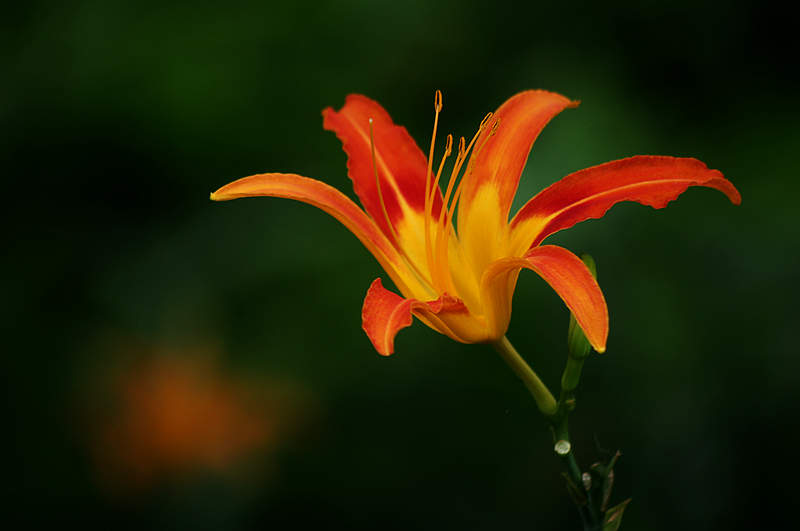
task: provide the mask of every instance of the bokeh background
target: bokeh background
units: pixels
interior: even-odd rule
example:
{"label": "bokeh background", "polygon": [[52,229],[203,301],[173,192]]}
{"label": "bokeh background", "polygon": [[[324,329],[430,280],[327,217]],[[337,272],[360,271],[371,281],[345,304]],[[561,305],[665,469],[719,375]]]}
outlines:
{"label": "bokeh background", "polygon": [[[694,156],[723,171],[743,194],[743,205],[734,208],[719,192],[693,188],[662,212],[629,203],[617,206],[602,220],[583,223],[549,240],[595,257],[613,321],[607,354],[588,360],[572,425],[578,457],[585,466],[595,458],[593,438],[625,453],[617,469],[616,500],[633,497],[622,529],[752,529],[769,516],[780,521],[795,514],[800,359],[796,352],[800,124],[795,21],[766,2],[467,3],[458,1],[174,2],[80,0],[71,2],[21,2],[5,6],[0,23],[0,153],[5,191],[3,273],[4,519],[21,518],[28,528],[66,524],[139,529],[250,529],[345,526],[351,529],[578,529],[578,516],[565,493],[549,433],[522,385],[488,347],[459,345],[418,324],[398,335],[396,356],[380,358],[360,329],[360,306],[368,284],[383,272],[353,236],[326,214],[291,201],[259,199],[212,204],[208,193],[235,178],[264,171],[289,171],[319,178],[352,195],[343,153],[333,134],[322,131],[320,111],[355,91],[376,98],[424,146],[429,140],[434,89],[444,90],[442,131],[471,136],[484,114],[523,88],[548,88],[584,102],[555,119],[539,138],[521,181],[519,201],[576,169],[635,154]],[[567,310],[541,279],[528,272],[521,276],[509,337],[553,388],[564,362]]]}

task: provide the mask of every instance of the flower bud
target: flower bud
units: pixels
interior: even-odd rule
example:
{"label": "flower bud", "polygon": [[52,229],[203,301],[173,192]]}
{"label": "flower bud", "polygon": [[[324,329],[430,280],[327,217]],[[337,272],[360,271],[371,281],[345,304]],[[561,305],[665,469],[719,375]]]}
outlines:
{"label": "flower bud", "polygon": [[[573,314],[570,314],[570,319],[568,331],[568,349],[569,357],[578,360],[585,359],[589,354],[591,346],[577,322]],[[594,260],[589,254],[585,254],[580,257],[595,278],[597,278],[596,265]]]}

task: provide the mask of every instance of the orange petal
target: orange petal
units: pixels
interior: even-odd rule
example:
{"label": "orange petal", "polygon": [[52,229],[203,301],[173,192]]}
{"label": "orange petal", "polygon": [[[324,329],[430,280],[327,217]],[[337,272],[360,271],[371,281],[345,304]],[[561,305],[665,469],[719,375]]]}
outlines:
{"label": "orange petal", "polygon": [[[385,218],[387,214],[394,227],[408,214],[425,212],[425,188],[428,160],[404,127],[395,125],[386,110],[378,103],[362,95],[352,94],[347,97],[344,105],[338,112],[328,107],[323,112],[323,127],[336,133],[348,157],[348,171],[356,193],[365,209],[378,224],[386,235],[392,237]],[[380,181],[380,193],[386,208],[385,216],[378,192],[371,153],[370,120],[373,119],[373,129],[376,165]],[[441,192],[437,189],[434,194],[433,213],[438,218],[442,203]]]}
{"label": "orange petal", "polygon": [[489,327],[496,327],[495,334],[503,335],[510,319],[512,297],[518,272],[521,268],[531,269],[541,276],[556,292],[574,315],[590,343],[599,352],[604,352],[609,328],[608,312],[605,300],[598,284],[585,264],[576,256],[562,247],[547,245],[532,249],[521,258],[504,258],[493,263],[485,272],[482,281],[485,304],[492,316]]}
{"label": "orange petal", "polygon": [[[570,107],[576,107],[578,103],[558,94],[541,90],[530,90],[515,95],[498,108],[491,121],[499,123],[493,135],[491,127],[486,129],[476,143],[477,151],[474,155],[472,173],[465,176],[461,208],[458,224],[461,228],[461,220],[469,215],[469,204],[480,189],[487,186],[495,189],[503,222],[507,221],[508,213],[518,186],[519,179],[533,144],[541,131],[549,121],[563,110]],[[484,139],[487,143],[481,148]]]}
{"label": "orange petal", "polygon": [[555,183],[538,194],[522,207],[512,221],[512,252],[523,252],[529,247],[537,245],[551,234],[570,227],[579,222],[592,218],[601,218],[615,203],[623,201],[633,201],[661,209],[691,186],[704,186],[720,190],[735,204],[740,204],[741,197],[738,191],[719,171],[710,169],[701,161],[691,158],[679,158],[663,156],[637,156],[610,162],[575,172]]}
{"label": "orange petal", "polygon": [[370,285],[364,301],[362,312],[362,325],[364,330],[376,349],[381,355],[388,356],[394,352],[394,339],[399,330],[412,325],[412,314],[418,313],[429,326],[459,341],[435,316],[441,313],[466,313],[466,308],[462,302],[446,294],[433,301],[427,302],[422,302],[415,299],[405,299],[383,287],[380,277]]}
{"label": "orange petal", "polygon": [[222,201],[245,197],[267,196],[293,199],[307,203],[323,210],[338,220],[356,236],[374,256],[401,290],[412,292],[423,290],[405,264],[402,258],[394,247],[373,221],[351,200],[334,188],[320,181],[293,174],[268,173],[255,175],[243,178],[228,184],[211,194],[211,200]]}

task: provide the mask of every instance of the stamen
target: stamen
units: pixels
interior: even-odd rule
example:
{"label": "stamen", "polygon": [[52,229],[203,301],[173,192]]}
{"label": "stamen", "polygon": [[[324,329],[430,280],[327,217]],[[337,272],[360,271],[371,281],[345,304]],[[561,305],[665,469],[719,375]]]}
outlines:
{"label": "stamen", "polygon": [[433,271],[433,255],[430,240],[430,226],[432,214],[431,212],[434,199],[434,189],[431,185],[433,157],[439,114],[443,106],[442,101],[442,95],[441,91],[437,89],[435,95],[435,116],[431,141],[428,159],[428,166],[426,174],[425,193],[424,231],[426,256],[429,271]]}
{"label": "stamen", "polygon": [[452,220],[456,204],[460,198],[462,187],[467,177],[471,174],[474,169],[474,163],[477,158],[488,141],[496,132],[500,123],[500,118],[494,122],[491,130],[485,138],[472,154],[463,178],[460,181],[455,193],[448,212],[447,225],[448,227],[452,221]]}
{"label": "stamen", "polygon": [[384,218],[389,228],[395,243],[398,248],[400,248],[399,240],[390,219],[382,196],[381,185],[377,169],[375,150],[373,118],[369,117],[370,139],[370,144],[372,163],[373,169],[379,201],[384,215]]}
{"label": "stamen", "polygon": [[448,184],[444,198],[444,203],[442,211],[440,211],[439,222],[440,226],[444,218],[443,214],[447,209],[453,188],[459,172],[466,158],[465,140],[464,137],[460,137],[459,144],[459,148],[456,160],[449,179]]}
{"label": "stamen", "polygon": [[[443,167],[446,160],[450,155],[452,151],[453,138],[451,134],[448,134],[446,144],[445,151],[442,158],[432,187],[432,191],[433,190],[438,188]],[[461,141],[463,144],[463,137]],[[433,205],[431,203],[431,210]]]}
{"label": "stamen", "polygon": [[[465,172],[465,176],[471,174],[474,168],[475,161],[479,155],[483,148],[491,137],[495,134],[500,124],[500,117],[492,124],[492,128],[480,145],[473,153],[468,164],[467,168]],[[490,117],[490,114],[483,120],[481,125],[484,129]]]}
{"label": "stamen", "polygon": [[[433,280],[440,286],[444,284],[446,275],[441,275],[433,258],[434,247],[430,245],[430,228],[426,223],[426,233],[428,237],[426,240],[426,252],[429,256],[429,267]],[[431,190],[438,190],[440,180],[445,162],[452,152],[453,137],[448,133],[446,144],[445,151],[439,165],[433,185]],[[430,213],[426,218],[432,221],[433,215],[433,202],[431,202]],[[446,209],[446,204],[443,204],[441,208],[438,222],[441,223],[441,213]],[[441,228],[437,225],[436,230],[437,236]],[[463,145],[463,137],[461,141]]]}
{"label": "stamen", "polygon": [[489,121],[493,115],[493,114],[494,113],[490,112],[486,114],[486,116],[482,120],[479,126],[479,132],[483,130],[488,124]]}
{"label": "stamen", "polygon": [[435,255],[438,259],[436,263],[436,276],[441,280],[442,284],[447,284],[452,288],[452,280],[449,269],[448,258],[442,248],[442,237],[443,233],[449,233],[443,223],[449,199],[453,189],[457,174],[465,159],[466,154],[465,147],[465,138],[462,136],[459,141],[458,151],[450,177],[444,198],[442,207],[440,211],[436,228],[436,236],[433,248]]}
{"label": "stamen", "polygon": [[[486,129],[493,113],[488,113],[481,122],[478,130],[465,150],[464,140],[462,136],[459,145],[459,151],[446,193],[444,201],[444,207],[440,213],[439,224],[436,239],[436,254],[444,265],[445,271],[449,273],[449,257],[447,244],[452,226],[452,219],[463,188],[465,177],[471,173],[474,161],[482,150],[489,138],[495,134],[499,123],[499,118],[494,124],[490,132],[473,153],[467,168],[455,191],[451,201],[450,197],[454,183],[463,164],[469,152],[481,134]],[[446,221],[443,219],[446,211],[447,217]]]}
{"label": "stamen", "polygon": [[[448,230],[447,224],[443,224],[445,212],[448,210],[452,190],[458,175],[464,162],[466,161],[467,155],[482,132],[486,129],[487,125],[493,115],[490,111],[481,122],[478,130],[475,134],[466,148],[464,148],[465,139],[462,136],[459,143],[459,154],[456,160],[448,185],[444,201],[444,209],[440,212],[439,223],[440,230]],[[456,202],[459,194],[460,184],[456,191],[456,195],[453,199],[452,204]],[[437,234],[437,252],[439,249],[439,243],[440,234]]]}
{"label": "stamen", "polygon": [[[464,146],[465,141],[464,137],[461,137],[459,145],[459,149],[460,159],[456,158],[456,163],[452,171],[447,190],[444,202],[446,210],[450,196],[450,194],[454,181],[457,177],[463,164],[466,160],[467,153],[470,151],[478,137],[483,132],[494,113],[489,112],[482,120],[477,131],[466,148]],[[443,218],[440,212],[440,224]]]}

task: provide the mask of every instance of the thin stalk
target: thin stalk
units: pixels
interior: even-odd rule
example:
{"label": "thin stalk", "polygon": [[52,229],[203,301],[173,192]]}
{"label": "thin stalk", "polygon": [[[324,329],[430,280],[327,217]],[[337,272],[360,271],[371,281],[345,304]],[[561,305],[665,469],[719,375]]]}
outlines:
{"label": "thin stalk", "polygon": [[585,531],[600,531],[602,527],[602,519],[594,502],[591,489],[585,488],[581,470],[573,453],[568,427],[568,416],[575,406],[574,390],[578,385],[585,357],[569,356],[562,378],[562,388],[558,402],[538,376],[519,354],[505,336],[498,341],[492,344],[504,360],[524,383],[533,397],[539,410],[543,413],[551,427],[556,452],[562,461],[571,491],[575,500]]}
{"label": "thin stalk", "polygon": [[538,376],[524,360],[505,336],[492,344],[499,354],[515,373],[523,382],[530,392],[534,399],[539,409],[544,415],[548,417],[556,413],[557,407],[557,403],[553,395]]}
{"label": "thin stalk", "polygon": [[573,445],[570,439],[568,427],[568,417],[570,412],[574,407],[574,397],[572,391],[562,391],[557,410],[555,414],[548,418],[553,435],[556,452],[561,460],[569,479],[576,488],[585,501],[575,500],[585,531],[599,531],[602,527],[602,520],[593,499],[593,494],[591,488],[586,488],[583,482],[583,475],[572,450]]}

